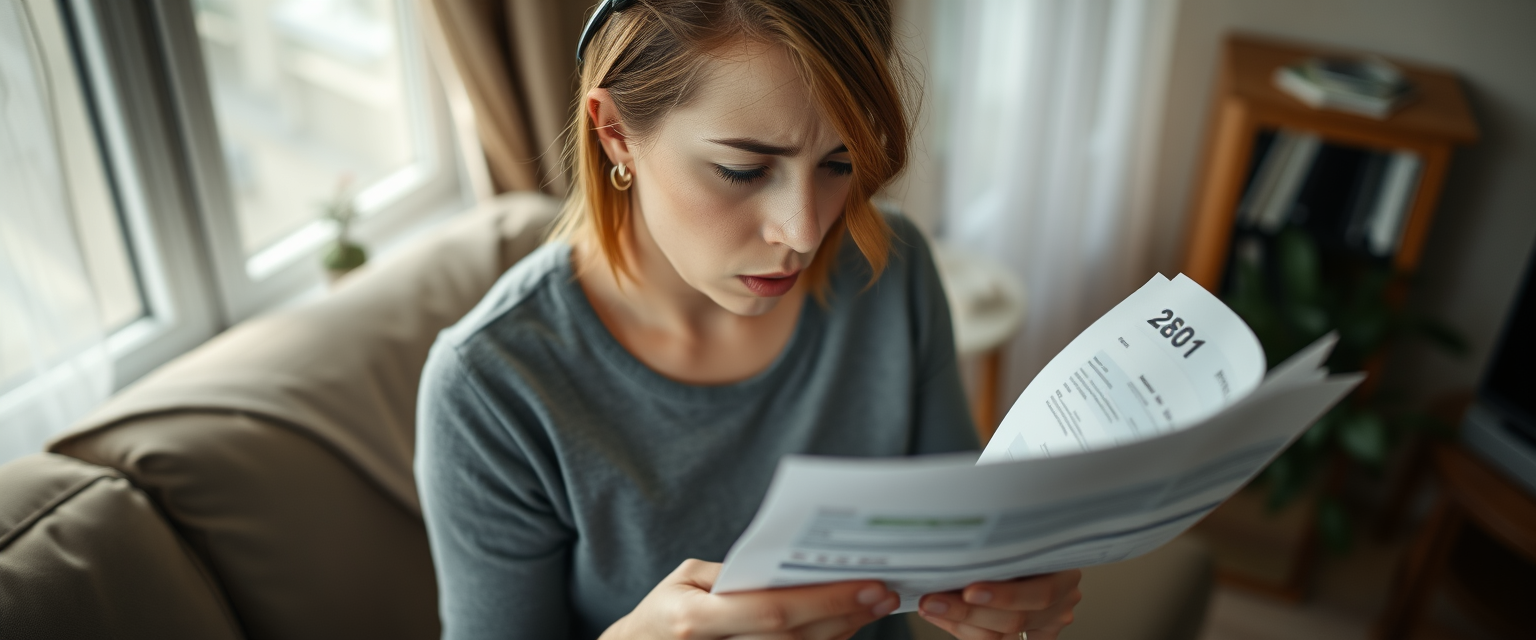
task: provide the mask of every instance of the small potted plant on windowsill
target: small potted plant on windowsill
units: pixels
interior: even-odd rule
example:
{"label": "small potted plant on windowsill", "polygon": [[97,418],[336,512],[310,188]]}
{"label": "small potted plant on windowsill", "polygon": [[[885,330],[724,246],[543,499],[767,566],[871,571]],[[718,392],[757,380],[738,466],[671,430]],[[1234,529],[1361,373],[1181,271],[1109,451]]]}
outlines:
{"label": "small potted plant on windowsill", "polygon": [[326,248],[322,256],[322,262],[327,272],[328,279],[333,286],[343,276],[367,262],[367,252],[365,248],[352,240],[350,233],[352,222],[356,219],[357,213],[354,199],[349,190],[350,176],[344,176],[339,180],[336,192],[332,199],[322,205],[322,217],[336,223],[336,234],[334,239]]}

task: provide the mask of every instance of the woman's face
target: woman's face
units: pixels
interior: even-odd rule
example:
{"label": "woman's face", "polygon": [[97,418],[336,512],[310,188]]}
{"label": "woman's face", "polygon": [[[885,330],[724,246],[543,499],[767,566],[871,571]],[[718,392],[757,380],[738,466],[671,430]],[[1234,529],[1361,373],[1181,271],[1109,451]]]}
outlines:
{"label": "woman's face", "polygon": [[809,266],[829,229],[843,212],[851,181],[851,159],[836,131],[820,112],[783,48],[743,41],[718,53],[708,65],[698,94],[684,106],[675,109],[637,146],[632,146],[633,194],[643,230],[685,283],[729,311],[741,315],[759,315],[772,309],[795,285],[801,272]]}

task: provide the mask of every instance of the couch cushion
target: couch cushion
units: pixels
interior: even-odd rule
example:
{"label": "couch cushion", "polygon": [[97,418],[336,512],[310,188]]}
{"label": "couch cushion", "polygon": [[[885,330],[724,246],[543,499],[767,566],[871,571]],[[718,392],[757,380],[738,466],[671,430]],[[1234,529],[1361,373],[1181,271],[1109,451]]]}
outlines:
{"label": "couch cushion", "polygon": [[150,639],[177,638],[233,639],[242,637],[229,609],[211,578],[156,511],[150,501],[116,471],[53,454],[37,454],[0,466],[0,575],[0,637],[37,639],[90,638]]}
{"label": "couch cushion", "polygon": [[422,639],[439,637],[435,581],[424,525],[306,432],[246,414],[198,410],[142,417],[124,422],[63,447],[68,454],[121,469],[153,498],[219,580],[249,639],[316,640],[333,638]]}
{"label": "couch cushion", "polygon": [[422,366],[436,334],[466,313],[510,265],[537,246],[560,203],[540,194],[509,194],[464,215],[389,261],[366,266],[346,279],[342,287],[320,303],[275,313],[242,323],[124,390],[50,446],[50,450],[75,452],[90,447],[84,441],[115,424],[158,413],[193,410],[244,412],[306,432],[359,470],[409,512],[420,515],[412,474],[416,393]]}

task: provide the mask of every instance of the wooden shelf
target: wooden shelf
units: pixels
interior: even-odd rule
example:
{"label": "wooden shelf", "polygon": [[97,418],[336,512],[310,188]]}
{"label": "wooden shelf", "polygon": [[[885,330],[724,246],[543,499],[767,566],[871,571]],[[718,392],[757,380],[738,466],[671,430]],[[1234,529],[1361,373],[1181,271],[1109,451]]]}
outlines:
{"label": "wooden shelf", "polygon": [[1393,60],[1416,86],[1417,98],[1383,121],[1340,112],[1313,109],[1277,88],[1271,80],[1276,69],[1322,54],[1348,54],[1353,52],[1307,48],[1252,36],[1235,36],[1226,42],[1226,54],[1230,63],[1223,79],[1231,88],[1230,96],[1245,102],[1259,121],[1322,132],[1325,137],[1359,140],[1363,146],[1373,146],[1368,140],[1381,140],[1384,146],[1397,146],[1408,137],[1420,137],[1426,143],[1471,143],[1478,139],[1479,131],[1457,77],[1453,72]]}
{"label": "wooden shelf", "polygon": [[[1362,54],[1286,43],[1259,36],[1235,34],[1225,41],[1207,131],[1205,154],[1193,199],[1183,273],[1214,293],[1221,293],[1235,234],[1250,238],[1266,232],[1234,228],[1237,211],[1254,166],[1255,143],[1263,131],[1283,130],[1316,134],[1323,143],[1382,152],[1410,151],[1421,158],[1417,186],[1402,222],[1401,240],[1389,260],[1399,274],[1411,273],[1419,263],[1454,148],[1477,141],[1480,132],[1456,74],[1392,59],[1416,85],[1416,99],[1384,119],[1311,108],[1274,86],[1275,71],[1314,56]],[[1288,530],[1297,539],[1285,544],[1267,544],[1276,556],[1261,563],[1226,562],[1218,571],[1225,583],[1245,587],[1293,602],[1305,596],[1318,545],[1312,508],[1294,514]],[[1278,522],[1265,523],[1256,508],[1235,501],[1221,507],[1202,527],[1217,536],[1226,530],[1236,544],[1255,536],[1241,534],[1241,527],[1281,526]],[[1335,466],[1322,490],[1331,492],[1342,480],[1343,466]]]}
{"label": "wooden shelf", "polygon": [[1218,291],[1227,260],[1234,216],[1248,176],[1255,136],[1262,130],[1283,129],[1312,132],[1329,142],[1381,150],[1407,150],[1419,154],[1423,161],[1419,184],[1408,215],[1402,241],[1392,261],[1400,272],[1411,272],[1418,264],[1454,147],[1475,142],[1480,133],[1457,75],[1452,72],[1394,60],[1416,85],[1417,98],[1384,120],[1333,111],[1313,109],[1273,86],[1275,70],[1313,56],[1359,53],[1303,46],[1240,33],[1226,40],[1208,132],[1205,158],[1191,216],[1184,273],[1211,291]]}

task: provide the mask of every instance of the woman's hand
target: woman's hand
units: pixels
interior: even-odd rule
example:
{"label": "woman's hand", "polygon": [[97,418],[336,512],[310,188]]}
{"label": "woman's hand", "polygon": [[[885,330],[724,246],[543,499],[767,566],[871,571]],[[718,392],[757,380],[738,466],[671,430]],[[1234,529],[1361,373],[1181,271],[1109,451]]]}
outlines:
{"label": "woman's hand", "polygon": [[709,593],[720,571],[722,564],[688,559],[655,587],[632,612],[614,624],[601,636],[602,640],[696,640],[730,638],[749,640],[789,639],[800,640],[831,640],[848,638],[865,625],[887,615],[898,607],[900,597],[877,581],[860,581],[717,595]]}
{"label": "woman's hand", "polygon": [[1062,629],[1073,621],[1073,608],[1083,598],[1078,588],[1081,573],[1078,569],[1010,581],[975,583],[960,591],[930,594],[921,599],[919,612],[925,619],[962,640],[997,640],[1018,638],[1017,633],[1025,632],[1030,640],[1055,640]]}

